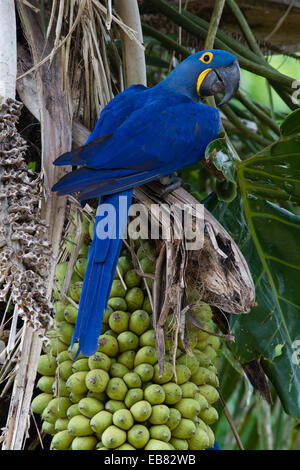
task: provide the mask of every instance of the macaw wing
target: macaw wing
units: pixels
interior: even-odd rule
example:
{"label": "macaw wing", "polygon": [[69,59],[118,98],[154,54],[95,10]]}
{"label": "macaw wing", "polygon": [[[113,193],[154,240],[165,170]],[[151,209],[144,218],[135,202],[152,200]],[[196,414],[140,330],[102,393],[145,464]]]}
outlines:
{"label": "macaw wing", "polygon": [[161,103],[155,103],[132,113],[126,121],[115,131],[110,139],[102,141],[98,148],[94,149],[94,153],[86,148],[91,144],[82,148],[82,155],[88,156],[85,167],[66,176],[55,185],[54,190],[58,190],[62,194],[77,191],[82,193],[80,197],[85,198],[122,191],[147,182],[178,170],[199,160],[203,157],[206,146],[210,141],[218,136],[220,124],[219,112],[211,107],[198,104],[189,99],[183,97],[181,103],[164,108]]}

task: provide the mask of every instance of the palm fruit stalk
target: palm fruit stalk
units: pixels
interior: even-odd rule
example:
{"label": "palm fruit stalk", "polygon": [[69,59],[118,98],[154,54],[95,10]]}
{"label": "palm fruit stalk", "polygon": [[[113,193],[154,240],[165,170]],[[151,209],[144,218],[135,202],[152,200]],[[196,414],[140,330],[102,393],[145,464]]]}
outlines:
{"label": "palm fruit stalk", "polygon": [[[218,379],[215,364],[220,343],[219,338],[210,334],[214,331],[211,308],[198,298],[193,312],[206,331],[200,330],[186,321],[190,352],[186,352],[180,339],[177,346],[175,371],[172,363],[174,318],[169,314],[164,327],[166,352],[163,373],[160,374],[156,348],[156,334],[152,321],[152,310],[144,280],[136,271],[129,251],[125,246],[121,253],[107,308],[104,315],[102,331],[98,341],[98,351],[91,357],[78,356],[74,361],[77,345],[70,352],[70,344],[77,313],[76,305],[79,301],[80,293],[92,227],[85,224],[85,240],[80,248],[66,298],[61,297],[58,289],[54,291],[55,328],[48,332],[48,341],[40,358],[38,371],[39,375],[36,386],[36,395],[32,402],[32,411],[42,416],[42,431],[52,436],[50,448],[54,450],[111,450],[171,450],[201,450],[212,447],[214,443],[214,434],[212,428],[219,416],[213,404],[218,400]],[[136,255],[144,272],[155,273],[156,246],[148,242],[135,242]],[[58,284],[63,285],[68,266],[67,261],[58,265],[56,272]],[[74,246],[69,237],[66,247],[70,255]]]}

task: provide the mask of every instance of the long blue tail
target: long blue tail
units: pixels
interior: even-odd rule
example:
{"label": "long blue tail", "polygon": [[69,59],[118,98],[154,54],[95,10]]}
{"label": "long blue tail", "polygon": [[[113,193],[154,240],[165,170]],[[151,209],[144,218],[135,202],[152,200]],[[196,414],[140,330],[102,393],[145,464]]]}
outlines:
{"label": "long blue tail", "polygon": [[88,261],[83,283],[79,306],[78,314],[71,344],[71,349],[78,337],[79,339],[79,347],[76,356],[76,358],[80,351],[83,355],[90,356],[96,352],[98,344],[98,338],[101,332],[103,315],[109,296],[122,244],[122,235],[124,234],[127,222],[128,213],[132,198],[133,190],[132,189],[104,197],[99,202],[96,219],[94,234],[88,255]]}

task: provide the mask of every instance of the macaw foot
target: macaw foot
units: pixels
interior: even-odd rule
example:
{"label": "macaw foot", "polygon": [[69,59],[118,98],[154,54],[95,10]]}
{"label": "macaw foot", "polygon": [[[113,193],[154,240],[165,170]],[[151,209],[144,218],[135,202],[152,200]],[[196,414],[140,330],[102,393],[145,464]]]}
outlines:
{"label": "macaw foot", "polygon": [[183,179],[175,174],[171,174],[160,178],[160,182],[164,185],[166,185],[166,187],[163,192],[162,196],[173,191],[174,190],[180,188],[178,187],[182,187],[188,191],[190,191],[190,185],[184,182]]}

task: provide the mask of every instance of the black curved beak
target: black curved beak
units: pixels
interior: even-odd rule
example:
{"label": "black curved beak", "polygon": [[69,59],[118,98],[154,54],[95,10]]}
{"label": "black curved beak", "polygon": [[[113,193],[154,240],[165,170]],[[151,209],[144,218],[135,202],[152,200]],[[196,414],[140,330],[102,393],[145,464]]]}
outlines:
{"label": "black curved beak", "polygon": [[225,66],[217,67],[211,70],[205,77],[200,87],[199,92],[199,97],[205,97],[214,95],[225,90],[225,94],[222,100],[217,106],[220,106],[226,103],[234,96],[237,91],[239,87],[240,81],[240,70],[239,65],[237,59],[229,66]]}

